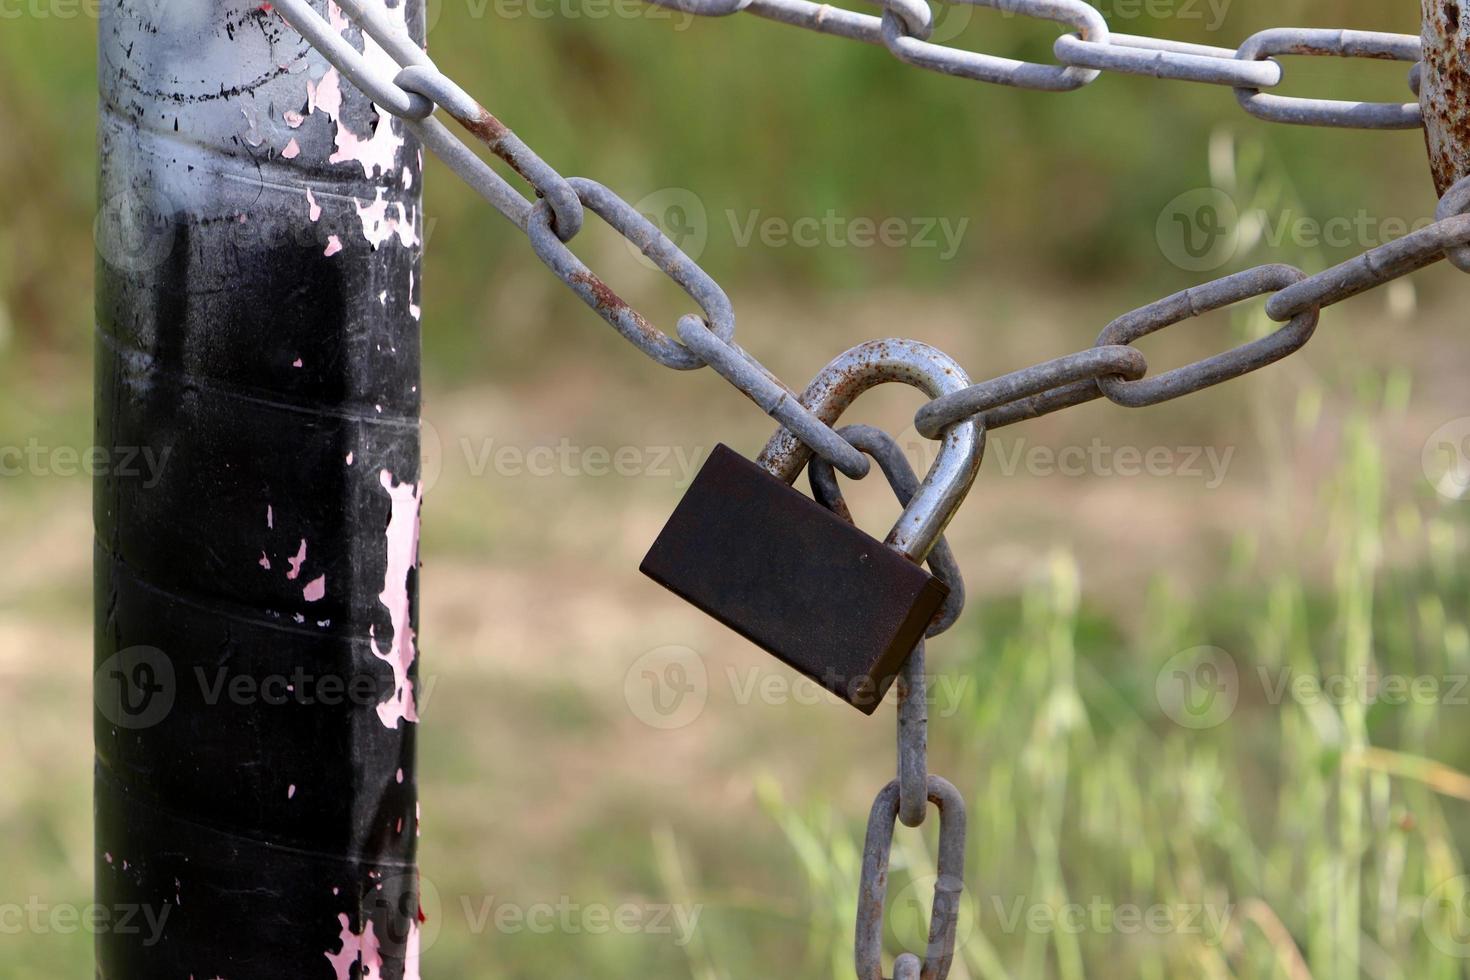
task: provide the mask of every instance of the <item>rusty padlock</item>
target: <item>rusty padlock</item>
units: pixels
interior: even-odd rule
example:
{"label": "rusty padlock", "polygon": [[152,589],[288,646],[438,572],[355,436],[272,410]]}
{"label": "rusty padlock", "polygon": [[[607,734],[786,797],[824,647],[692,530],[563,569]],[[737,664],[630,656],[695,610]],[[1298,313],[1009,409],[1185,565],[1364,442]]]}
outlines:
{"label": "rusty padlock", "polygon": [[[643,561],[640,571],[865,713],[872,714],[945,599],[948,589],[921,566],[973,483],[984,452],[984,431],[974,419],[956,423],[943,432],[936,461],[885,540],[880,542],[792,487],[812,452],[784,428],[777,431],[754,463],[721,444],[715,448]],[[862,392],[884,382],[904,382],[935,398],[970,385],[962,368],[943,352],[917,341],[893,339],[864,343],[835,358],[801,395],[801,403],[830,426]]]}

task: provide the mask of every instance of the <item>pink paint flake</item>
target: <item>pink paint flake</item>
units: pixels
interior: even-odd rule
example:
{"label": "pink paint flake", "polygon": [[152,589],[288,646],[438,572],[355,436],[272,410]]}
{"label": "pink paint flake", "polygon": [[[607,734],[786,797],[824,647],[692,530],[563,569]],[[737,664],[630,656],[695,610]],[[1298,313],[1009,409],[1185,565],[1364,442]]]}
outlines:
{"label": "pink paint flake", "polygon": [[319,220],[322,214],[322,208],[315,199],[311,189],[307,187],[306,194],[309,210],[309,220],[315,222]]}
{"label": "pink paint flake", "polygon": [[[335,954],[330,952],[324,954],[331,963],[337,975],[337,980],[350,980],[353,965],[360,966],[359,976],[364,980],[375,980],[380,977],[383,963],[379,944],[372,921],[367,922],[363,933],[359,935],[351,932],[349,916],[342,914],[338,916],[341,926],[341,950]],[[410,945],[414,944],[410,936]]]}
{"label": "pink paint flake", "polygon": [[298,358],[293,361],[292,366],[295,368],[302,368],[304,365],[303,359]]}
{"label": "pink paint flake", "polygon": [[325,257],[330,257],[342,251],[343,247],[342,243],[337,235],[330,235],[324,253]]}
{"label": "pink paint flake", "polygon": [[283,115],[283,119],[290,128],[294,129],[298,128],[303,124],[305,117],[302,113],[294,110],[287,110]]}
{"label": "pink paint flake", "polygon": [[409,920],[409,935],[406,943],[404,963],[404,980],[421,980],[420,964],[421,956],[421,935],[418,921]]}
{"label": "pink paint flake", "polygon": [[362,224],[364,237],[370,242],[375,250],[396,237],[403,247],[412,247],[419,242],[414,222],[401,202],[389,203],[384,196],[384,191],[380,188],[375,191],[375,201],[365,204],[359,201],[354,204]]}
{"label": "pink paint flake", "polygon": [[288,786],[288,794],[287,792],[288,799],[293,799],[296,793],[297,788],[294,783]]}
{"label": "pink paint flake", "polygon": [[307,551],[307,541],[303,538],[300,542],[299,550],[295,557],[288,559],[288,563],[291,567],[286,576],[288,580],[294,580],[299,576],[302,565],[306,559]]}
{"label": "pink paint flake", "polygon": [[355,453],[350,451],[346,455],[345,460],[347,465],[349,466],[353,465]]}
{"label": "pink paint flake", "polygon": [[387,728],[396,729],[401,721],[418,722],[413,682],[409,675],[416,656],[415,639],[411,621],[411,601],[408,591],[408,579],[416,565],[420,521],[421,483],[395,485],[392,473],[385,469],[380,474],[380,482],[391,498],[390,518],[385,532],[387,557],[384,588],[378,598],[388,610],[393,631],[392,640],[386,650],[380,648],[374,627],[369,630],[373,654],[390,665],[395,681],[394,693],[378,707],[379,718]]}
{"label": "pink paint flake", "polygon": [[322,575],[308,583],[303,590],[304,599],[308,602],[314,602],[319,601],[325,596],[326,588],[326,576]]}
{"label": "pink paint flake", "polygon": [[319,109],[335,120],[340,113],[342,100],[340,81],[340,75],[336,68],[327,70],[319,82],[314,83],[307,81],[308,111],[313,112]]}
{"label": "pink paint flake", "polygon": [[289,160],[294,159],[300,154],[301,150],[298,141],[293,137],[283,149],[280,155],[285,159]]}
{"label": "pink paint flake", "polygon": [[260,567],[266,570],[270,570],[272,566],[270,561],[266,553],[262,551],[261,556],[258,563]]}

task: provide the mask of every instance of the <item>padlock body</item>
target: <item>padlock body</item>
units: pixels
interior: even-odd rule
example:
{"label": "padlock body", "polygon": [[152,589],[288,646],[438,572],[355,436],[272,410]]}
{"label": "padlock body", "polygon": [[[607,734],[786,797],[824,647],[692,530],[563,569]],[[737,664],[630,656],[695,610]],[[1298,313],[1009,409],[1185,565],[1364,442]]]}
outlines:
{"label": "padlock body", "polygon": [[947,596],[948,588],[922,568],[722,444],[709,457],[642,563],[640,571],[867,714],[873,712]]}

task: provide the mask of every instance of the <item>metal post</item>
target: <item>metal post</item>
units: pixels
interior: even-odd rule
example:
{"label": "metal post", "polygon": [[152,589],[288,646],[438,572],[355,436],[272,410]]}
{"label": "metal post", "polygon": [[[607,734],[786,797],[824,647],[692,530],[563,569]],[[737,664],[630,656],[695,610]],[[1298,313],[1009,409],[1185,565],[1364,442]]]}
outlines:
{"label": "metal post", "polygon": [[[101,101],[97,293],[97,451],[116,463],[96,480],[96,889],[99,906],[134,928],[98,929],[96,975],[104,980],[155,980],[166,977],[416,978],[419,918],[416,854],[416,619],[419,446],[420,151],[398,123],[374,108],[259,0],[102,4],[99,61]],[[421,0],[380,0],[421,39]]]}
{"label": "metal post", "polygon": [[1424,64],[1420,93],[1431,165],[1437,189],[1441,195],[1456,181],[1470,174],[1470,10],[1462,6],[1462,0],[1422,0]]}

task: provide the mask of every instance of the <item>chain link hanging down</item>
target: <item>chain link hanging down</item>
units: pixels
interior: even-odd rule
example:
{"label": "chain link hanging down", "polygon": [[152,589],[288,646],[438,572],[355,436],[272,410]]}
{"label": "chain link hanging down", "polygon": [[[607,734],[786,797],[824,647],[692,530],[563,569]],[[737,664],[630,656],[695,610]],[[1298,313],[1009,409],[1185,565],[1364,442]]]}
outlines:
{"label": "chain link hanging down", "polygon": [[[463,89],[438,70],[423,49],[388,20],[374,0],[335,0],[352,23],[398,62],[393,78],[379,71],[306,0],[273,0],[276,11],[320,54],[386,113],[393,116],[525,235],[537,257],[583,301],[631,343],[659,364],[679,371],[710,367],[783,427],[772,441],[798,467],[810,456],[809,476],[815,498],[850,520],[834,471],[861,479],[876,459],[901,503],[907,504],[921,485],[896,442],[882,430],[856,425],[836,430],[812,410],[833,400],[830,390],[794,391],[736,343],[734,307],[719,284],[648,219],[607,187],[587,178],[563,176]],[[1093,347],[948,393],[936,391],[915,416],[915,427],[925,438],[954,438],[959,424],[976,419],[975,434],[1105,397],[1130,408],[1157,404],[1240,377],[1289,356],[1311,339],[1324,309],[1446,258],[1470,273],[1470,177],[1443,194],[1433,224],[1311,276],[1288,265],[1263,265],[1180,292],[1118,317],[1102,330]],[[968,2],[1070,26],[1053,47],[1057,63],[1039,65],[932,44],[933,17],[925,0],[882,0],[880,17],[801,0],[653,0],[704,17],[744,13],[884,47],[906,62],[942,73],[1012,86],[1059,91],[1085,86],[1104,71],[1233,87],[1242,107],[1259,118],[1300,125],[1409,130],[1423,125],[1418,103],[1365,103],[1280,97],[1269,93],[1285,76],[1277,54],[1383,58],[1413,63],[1411,86],[1422,77],[1420,38],[1400,34],[1291,28],[1262,31],[1234,49],[1111,33],[1101,14],[1083,0],[973,0]],[[941,811],[938,874],[925,959],[905,952],[894,961],[894,980],[944,980],[952,963],[964,870],[965,805],[954,785],[927,772],[927,707],[925,650],[922,641],[910,657],[898,685],[898,776],[875,799],[866,836],[854,953],[859,980],[882,980],[883,915],[895,822],[919,827],[931,803]],[[591,210],[684,290],[701,312],[678,319],[675,339],[652,324],[586,266],[569,248]],[[1133,342],[1154,332],[1261,295],[1278,329],[1264,337],[1154,377]],[[927,635],[939,634],[958,618],[965,598],[955,558],[941,538],[927,559],[936,576],[952,590]],[[437,119],[441,108],[519,175],[537,196],[529,201]],[[934,358],[962,371],[944,355],[926,347]]]}

